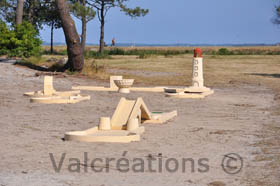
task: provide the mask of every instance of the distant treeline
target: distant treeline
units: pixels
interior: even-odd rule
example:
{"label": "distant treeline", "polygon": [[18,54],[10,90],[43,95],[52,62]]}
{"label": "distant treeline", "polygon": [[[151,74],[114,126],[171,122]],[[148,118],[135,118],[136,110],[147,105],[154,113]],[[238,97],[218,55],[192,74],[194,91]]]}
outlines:
{"label": "distant treeline", "polygon": [[[223,44],[202,44],[204,43],[196,44],[181,43],[175,44],[154,44],[136,43],[116,43],[116,45],[114,46],[121,47],[129,47],[133,46],[138,47],[220,47],[218,46],[223,47],[245,47],[264,46],[280,46],[280,43],[273,43],[269,44],[259,43],[252,43],[234,44],[227,43]],[[65,46],[67,45],[63,42],[54,42],[54,46]],[[97,46],[100,44],[90,43],[85,44],[88,46]],[[49,46],[50,44],[51,43],[45,42],[43,42],[42,46]]]}
{"label": "distant treeline", "polygon": [[[131,49],[126,49],[114,47],[113,47],[109,49],[105,49],[103,54],[101,54],[97,51],[91,50],[92,49],[87,49],[84,53],[85,58],[110,58],[110,56],[115,55],[135,55],[140,57],[138,58],[147,58],[154,55],[160,55],[168,57],[168,56],[172,56],[186,54],[192,54],[194,50],[190,49],[184,49],[180,48],[176,49],[177,48],[170,49],[166,48],[164,49],[160,48],[150,49],[152,48],[146,49],[141,49],[137,48],[135,49],[129,48]],[[274,49],[264,48],[259,48],[255,47],[251,48],[244,48],[240,47],[242,48],[230,48],[232,49],[224,48],[217,48],[219,49],[211,48],[203,49],[203,54],[208,55],[280,55],[280,48],[278,49],[272,48]],[[67,51],[64,49],[60,49],[62,50],[54,50],[54,55],[67,55]],[[49,50],[44,50],[44,54],[49,54]]]}

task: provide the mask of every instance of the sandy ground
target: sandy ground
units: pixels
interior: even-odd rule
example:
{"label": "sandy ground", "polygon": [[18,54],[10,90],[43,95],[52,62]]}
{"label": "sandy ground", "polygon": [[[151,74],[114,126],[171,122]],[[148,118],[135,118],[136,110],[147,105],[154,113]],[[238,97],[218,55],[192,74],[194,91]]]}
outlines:
{"label": "sandy ground", "polygon": [[[163,125],[145,125],[146,131],[141,137],[141,141],[127,144],[113,144],[70,142],[66,142],[61,139],[67,131],[87,129],[97,125],[99,117],[112,115],[119,100],[123,95],[116,93],[83,91],[91,95],[91,100],[75,104],[49,105],[30,103],[28,98],[23,96],[24,92],[42,89],[43,77],[34,77],[35,71],[15,66],[11,64],[0,63],[0,150],[0,186],[21,185],[92,185],[103,186],[144,185],[202,185],[219,186],[256,185],[252,183],[266,179],[272,185],[280,185],[280,178],[272,175],[272,170],[264,168],[267,161],[255,161],[256,156],[261,152],[261,148],[253,144],[259,143],[263,127],[269,123],[279,121],[279,116],[274,116],[270,114],[273,103],[273,92],[265,87],[248,85],[234,85],[230,88],[215,88],[215,94],[203,99],[178,99],[166,98],[162,93],[135,93],[125,96],[129,98],[136,98],[142,96],[151,111],[168,111],[177,109],[179,114],[177,118]],[[243,160],[243,167],[240,173],[232,175],[225,172],[221,166],[225,154],[235,153],[241,156]],[[67,78],[55,78],[54,86],[58,90],[70,90],[72,85],[96,85],[105,83],[87,79],[69,77]],[[66,153],[60,172],[55,172],[49,153],[53,154],[57,164],[62,154]],[[129,160],[129,172],[122,172],[122,168],[117,168],[117,160],[123,157]],[[135,172],[132,167],[136,158],[142,158],[145,168],[144,172]],[[188,162],[184,173],[183,168],[182,158],[194,158],[194,171]],[[97,158],[102,158],[103,162],[98,162],[92,168],[89,163]],[[117,158],[108,167],[105,162],[105,158]],[[234,159],[229,164],[238,168],[241,162]],[[84,155],[87,151],[89,161],[88,166],[84,166]],[[168,172],[168,168],[172,169],[176,164],[177,160],[179,168],[174,172]],[[79,173],[70,171],[77,170],[77,159],[81,161]],[[163,161],[162,172],[159,168],[159,161]],[[152,158],[152,171],[148,164]],[[167,161],[169,166],[165,167]]]}

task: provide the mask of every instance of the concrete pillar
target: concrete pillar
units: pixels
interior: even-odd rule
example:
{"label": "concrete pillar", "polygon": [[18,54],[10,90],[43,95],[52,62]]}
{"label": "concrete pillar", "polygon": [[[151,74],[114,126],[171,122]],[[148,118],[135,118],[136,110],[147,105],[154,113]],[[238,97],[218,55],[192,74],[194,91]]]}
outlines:
{"label": "concrete pillar", "polygon": [[133,131],[139,128],[139,119],[137,118],[132,118],[128,120],[127,126],[127,130],[129,131]]}
{"label": "concrete pillar", "polygon": [[100,120],[99,126],[99,130],[111,130],[111,126],[110,117],[101,117]]}
{"label": "concrete pillar", "polygon": [[44,76],[44,89],[43,91],[44,95],[48,95],[48,96],[52,95],[55,91],[53,87],[53,77],[51,76]]}

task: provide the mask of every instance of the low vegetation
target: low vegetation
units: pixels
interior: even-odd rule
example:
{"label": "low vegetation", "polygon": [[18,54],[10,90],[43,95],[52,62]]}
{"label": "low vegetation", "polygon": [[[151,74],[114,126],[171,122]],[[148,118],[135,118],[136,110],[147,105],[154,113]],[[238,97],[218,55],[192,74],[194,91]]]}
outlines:
{"label": "low vegetation", "polygon": [[[192,54],[194,47],[139,47],[135,48],[127,47],[108,47],[105,49],[103,54],[99,54],[97,47],[87,47],[84,53],[85,58],[88,59],[92,58],[93,59],[112,59],[112,56],[138,56],[138,58],[143,59],[149,58],[155,56],[159,56],[170,57],[180,55],[188,54]],[[226,48],[212,47],[202,47],[204,55],[218,55],[216,56],[225,55],[280,55],[280,47],[230,47]],[[56,47],[56,50],[51,54],[47,46],[43,46],[43,55],[67,55],[66,48],[62,46],[60,47]]]}
{"label": "low vegetation", "polygon": [[0,22],[0,55],[7,55],[11,57],[25,57],[36,56],[40,55],[40,51],[41,47],[40,46],[42,42],[41,41],[36,30],[35,29],[30,23],[24,22],[23,24],[19,25],[15,25],[15,27],[11,27],[7,26],[4,22]]}

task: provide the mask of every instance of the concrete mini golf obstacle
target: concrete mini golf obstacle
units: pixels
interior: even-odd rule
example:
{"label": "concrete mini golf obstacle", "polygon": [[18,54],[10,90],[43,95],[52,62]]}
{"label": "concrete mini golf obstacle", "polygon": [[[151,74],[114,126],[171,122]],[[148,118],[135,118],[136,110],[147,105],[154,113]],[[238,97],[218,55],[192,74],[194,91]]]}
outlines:
{"label": "concrete mini golf obstacle", "polygon": [[125,82],[127,83],[129,79],[123,79],[123,76],[110,76],[110,87],[89,86],[73,86],[72,89],[75,90],[82,90],[99,91],[118,91],[122,93],[128,93],[131,91],[149,92],[164,92],[164,89],[168,87],[131,87],[132,85],[131,83],[124,91],[119,89],[119,88],[116,83],[116,82],[120,84]]}
{"label": "concrete mini golf obstacle", "polygon": [[194,50],[194,55],[192,71],[192,86],[184,88],[167,88],[164,90],[166,94],[166,96],[170,97],[183,98],[203,98],[214,93],[214,91],[204,86],[203,71],[203,64],[202,51],[198,48]]}
{"label": "concrete mini golf obstacle", "polygon": [[67,140],[79,141],[90,142],[105,142],[124,143],[128,143],[134,141],[140,141],[140,136],[145,130],[144,126],[140,126],[140,124],[147,123],[158,123],[158,124],[166,122],[173,118],[177,116],[177,111],[167,112],[169,113],[157,112],[150,112],[141,97],[136,100],[128,100],[122,97],[111,119],[108,117],[104,117],[100,118],[100,122],[98,127],[94,127],[84,131],[66,132],[64,139]]}
{"label": "concrete mini golf obstacle", "polygon": [[121,76],[110,76],[110,87],[106,87],[94,86],[73,86],[72,89],[75,90],[82,90],[97,91],[118,91],[119,88],[117,86],[114,81],[117,80],[121,80],[124,78]]}
{"label": "concrete mini golf obstacle", "polygon": [[82,95],[79,90],[75,91],[56,91],[53,87],[53,77],[51,76],[45,76],[44,79],[44,87],[43,91],[39,91],[31,92],[24,93],[25,96],[29,96],[31,97],[30,101],[32,102],[49,104],[58,103],[58,104],[67,103],[76,103],[85,100],[89,100],[91,96],[87,95]]}

